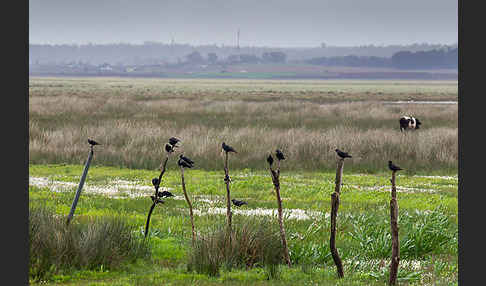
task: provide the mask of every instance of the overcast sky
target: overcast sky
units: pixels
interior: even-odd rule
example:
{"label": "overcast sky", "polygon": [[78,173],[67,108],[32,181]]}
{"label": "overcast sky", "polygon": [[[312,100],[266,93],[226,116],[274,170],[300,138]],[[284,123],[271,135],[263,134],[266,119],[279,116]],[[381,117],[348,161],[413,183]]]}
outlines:
{"label": "overcast sky", "polygon": [[125,43],[141,43],[148,41],[169,43],[173,37],[175,43],[185,43],[194,45],[211,44],[236,45],[236,32],[240,28],[240,46],[305,47],[314,47],[323,42],[328,45],[339,46],[407,44],[417,43],[446,44],[458,43],[458,0],[262,0],[145,0],[138,1],[128,0],[29,0],[29,42],[33,44],[48,44]]}

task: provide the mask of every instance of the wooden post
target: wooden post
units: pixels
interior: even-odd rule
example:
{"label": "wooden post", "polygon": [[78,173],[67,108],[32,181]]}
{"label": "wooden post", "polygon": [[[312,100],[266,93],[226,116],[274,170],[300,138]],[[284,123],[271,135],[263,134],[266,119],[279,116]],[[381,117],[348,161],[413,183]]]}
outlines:
{"label": "wooden post", "polygon": [[270,168],[269,166],[272,177],[272,181],[275,189],[278,207],[278,218],[280,230],[281,239],[284,250],[284,257],[286,261],[288,266],[291,267],[291,262],[288,249],[286,237],[286,233],[284,228],[283,217],[282,202],[280,194],[280,184],[279,180],[280,170],[280,160],[278,160],[277,163],[277,171],[272,170],[271,166]]}
{"label": "wooden post", "polygon": [[[232,232],[232,217],[231,206],[230,187],[229,188],[230,182],[228,166],[228,152],[225,152],[225,165],[224,163],[225,178],[224,180],[226,185],[227,197],[227,223],[229,234],[233,233]],[[229,240],[230,238],[231,240],[231,234],[230,236]]]}
{"label": "wooden post", "polygon": [[390,270],[389,285],[396,285],[396,282],[400,257],[399,251],[398,222],[398,206],[396,196],[396,190],[395,179],[396,171],[392,171],[392,175],[391,184],[392,184],[390,206],[390,222],[391,226],[392,248],[392,253],[390,265]]}
{"label": "wooden post", "polygon": [[344,277],[342,261],[337,250],[335,243],[337,223],[336,222],[340,199],[340,191],[341,185],[342,171],[344,163],[344,158],[340,158],[342,159],[338,159],[336,174],[335,185],[335,191],[331,195],[331,225],[330,246],[330,250],[335,264],[337,268],[338,277],[342,278]]}
{"label": "wooden post", "polygon": [[157,203],[158,196],[158,192],[160,185],[160,184],[162,177],[166,170],[166,166],[171,152],[167,152],[167,154],[165,160],[161,164],[160,169],[161,167],[161,172],[158,178],[158,183],[155,187],[155,199],[149,210],[146,222],[144,237],[146,238],[147,237],[149,228],[150,220],[152,213]]}
{"label": "wooden post", "polygon": [[91,149],[81,177],[80,182],[77,189],[74,200],[73,200],[69,215],[68,214],[67,222],[65,223],[69,224],[71,220],[72,219],[80,196],[88,171],[93,155],[93,145],[91,145]]}
{"label": "wooden post", "polygon": [[151,206],[147,217],[145,229],[144,236],[146,238],[148,234],[148,232],[150,221],[151,216],[154,209],[156,205],[156,200],[154,200],[153,204]]}
{"label": "wooden post", "polygon": [[338,159],[336,172],[335,183],[335,192],[339,194],[340,194],[340,192],[342,181],[342,176],[343,170],[344,160],[345,159],[341,158],[339,159]]}
{"label": "wooden post", "polygon": [[192,230],[192,242],[193,246],[194,246],[196,238],[193,216],[193,210],[192,205],[186,191],[185,185],[184,174],[184,169],[181,165],[180,167],[181,171],[181,179],[183,192],[187,203],[189,207],[191,224]]}

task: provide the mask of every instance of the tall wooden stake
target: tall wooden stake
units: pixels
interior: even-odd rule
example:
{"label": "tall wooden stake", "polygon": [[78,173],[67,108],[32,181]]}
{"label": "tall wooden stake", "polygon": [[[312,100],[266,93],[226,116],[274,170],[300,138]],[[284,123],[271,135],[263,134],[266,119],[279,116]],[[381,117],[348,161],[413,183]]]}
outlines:
{"label": "tall wooden stake", "polygon": [[193,210],[192,205],[186,191],[185,185],[184,174],[184,169],[181,165],[180,167],[181,171],[181,179],[183,191],[186,201],[189,207],[191,224],[192,230],[192,244],[194,245],[196,239],[196,235],[195,230],[193,216]]}
{"label": "tall wooden stake", "polygon": [[392,184],[390,206],[390,222],[391,226],[392,248],[392,253],[390,265],[390,270],[389,285],[396,285],[397,276],[400,257],[399,250],[398,224],[398,206],[396,196],[396,190],[395,179],[396,171],[392,171],[392,175],[391,184]]}
{"label": "tall wooden stake", "polygon": [[229,234],[229,239],[231,242],[232,226],[232,217],[231,206],[230,187],[230,182],[228,166],[228,152],[225,152],[225,162],[224,166],[225,176],[224,180],[226,185],[227,197],[227,225]]}
{"label": "tall wooden stake", "polygon": [[73,200],[69,215],[68,214],[67,222],[65,223],[69,224],[72,219],[79,199],[88,171],[93,155],[93,145],[91,145],[91,149],[81,177],[80,182],[77,189],[74,200]]}
{"label": "tall wooden stake", "polygon": [[144,237],[146,238],[148,234],[149,226],[152,213],[157,203],[158,196],[158,192],[160,185],[162,177],[166,170],[166,166],[171,152],[167,152],[166,158],[163,162],[160,167],[161,168],[161,172],[158,178],[158,183],[155,187],[155,199],[149,210],[146,222]]}
{"label": "tall wooden stake", "polygon": [[144,236],[146,238],[148,234],[148,232],[150,221],[151,216],[154,209],[157,203],[156,204],[156,200],[155,199],[149,210],[148,216],[147,217],[145,229]]}
{"label": "tall wooden stake", "polygon": [[335,244],[336,232],[337,225],[336,222],[340,199],[340,193],[342,173],[344,163],[344,159],[342,158],[338,160],[336,173],[335,186],[335,190],[331,197],[331,225],[330,246],[330,250],[335,264],[337,268],[338,277],[342,278],[344,277],[342,261],[340,257]]}
{"label": "tall wooden stake", "polygon": [[284,250],[284,256],[287,263],[290,268],[291,266],[291,262],[288,249],[286,237],[286,234],[283,221],[283,217],[282,202],[280,194],[280,185],[279,181],[280,169],[280,160],[278,160],[277,163],[277,171],[275,171],[270,167],[269,166],[272,177],[272,182],[273,182],[276,194],[278,206],[278,218],[282,243]]}

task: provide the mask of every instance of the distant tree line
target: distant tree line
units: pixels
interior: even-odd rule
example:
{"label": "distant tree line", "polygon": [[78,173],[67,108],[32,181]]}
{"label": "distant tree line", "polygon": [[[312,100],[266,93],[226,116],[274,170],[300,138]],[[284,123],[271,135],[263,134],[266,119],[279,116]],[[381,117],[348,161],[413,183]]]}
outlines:
{"label": "distant tree line", "polygon": [[[73,44],[52,45],[48,44],[29,44],[29,61],[30,65],[43,64],[54,64],[79,63],[97,65],[105,63],[112,65],[150,65],[172,63],[179,63],[187,60],[186,56],[196,51],[205,57],[205,61],[210,63],[223,60],[249,63],[262,62],[300,62],[319,57],[346,57],[351,54],[357,57],[380,57],[388,58],[400,51],[408,51],[412,52],[427,51],[444,48],[444,45],[426,44],[396,45],[380,46],[370,45],[347,47],[332,46],[323,44],[318,47],[286,48],[241,46],[241,47],[218,45],[203,45],[195,46],[187,44],[175,43],[146,42],[142,44],[119,43],[107,44],[85,44],[81,45]],[[285,61],[283,57],[278,52],[285,54]],[[451,48],[458,48],[454,44]],[[372,58],[371,61],[377,60]]]}
{"label": "distant tree line", "polygon": [[446,48],[444,49],[437,49],[426,51],[419,51],[415,52],[407,51],[400,51],[393,54],[390,58],[371,56],[357,56],[353,55],[334,57],[319,57],[310,59],[304,62],[311,64],[329,66],[369,67],[390,67],[402,69],[428,69],[451,68],[458,68],[458,48]]}
{"label": "distant tree line", "polygon": [[394,54],[391,58],[391,65],[394,67],[404,69],[415,69],[438,68],[458,68],[458,48],[452,49],[445,49],[426,51],[419,51],[415,52],[405,51],[401,51]]}

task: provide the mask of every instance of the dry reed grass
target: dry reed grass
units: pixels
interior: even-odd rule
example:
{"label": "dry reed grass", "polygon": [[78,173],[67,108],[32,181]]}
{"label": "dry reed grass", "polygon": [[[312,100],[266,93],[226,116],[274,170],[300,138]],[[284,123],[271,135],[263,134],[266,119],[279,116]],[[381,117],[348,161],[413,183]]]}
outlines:
{"label": "dry reed grass", "polygon": [[[249,81],[243,90],[251,90],[246,94],[233,93],[231,89],[225,94],[216,88],[213,94],[198,93],[205,88],[210,89],[206,82],[196,84],[196,88],[171,87],[170,82],[164,87],[156,81],[121,79],[109,85],[99,79],[53,80],[37,82],[38,87],[31,83],[29,102],[29,147],[31,163],[84,163],[89,149],[86,139],[91,137],[104,144],[96,149],[95,160],[98,164],[151,169],[157,168],[164,153],[163,144],[171,135],[183,139],[181,150],[198,162],[196,168],[221,169],[223,162],[220,151],[221,141],[228,142],[239,151],[238,159],[231,162],[231,168],[265,168],[265,157],[277,147],[283,149],[289,158],[288,168],[299,169],[333,169],[335,164],[334,148],[338,147],[351,153],[353,158],[346,168],[371,172],[384,169],[386,160],[393,160],[412,172],[439,169],[456,170],[458,156],[457,105],[410,104],[398,105],[388,105],[376,100],[377,94],[368,95],[373,101],[333,102],[306,100],[307,92],[288,91],[285,85],[280,86],[283,96],[278,96],[269,101],[268,94],[260,95],[267,100],[254,100]],[[398,118],[403,114],[412,114],[422,120],[422,129],[404,134],[399,133]],[[408,97],[407,93],[391,93],[397,101]],[[153,82],[161,85],[159,90],[148,84]],[[270,88],[278,90],[278,85],[272,83]],[[236,86],[243,86],[242,81],[235,81]],[[311,86],[302,84],[301,91]]]}

